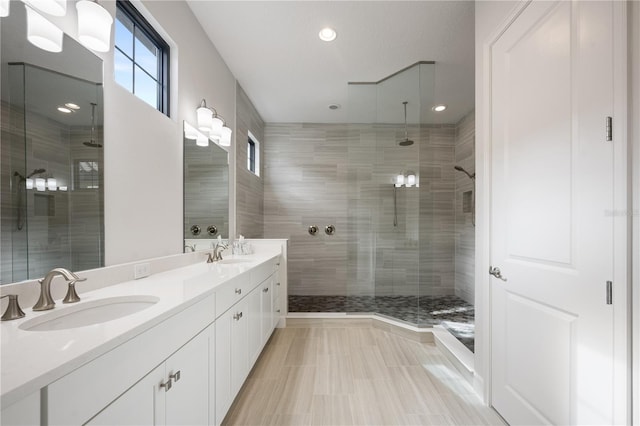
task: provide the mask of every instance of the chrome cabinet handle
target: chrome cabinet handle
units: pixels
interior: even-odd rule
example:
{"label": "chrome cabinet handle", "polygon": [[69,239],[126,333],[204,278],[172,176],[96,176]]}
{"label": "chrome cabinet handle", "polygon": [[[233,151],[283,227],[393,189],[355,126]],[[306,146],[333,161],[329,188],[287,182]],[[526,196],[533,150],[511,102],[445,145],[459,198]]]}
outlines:
{"label": "chrome cabinet handle", "polygon": [[240,295],[242,292],[243,291],[239,288],[236,288],[235,291],[236,294]]}
{"label": "chrome cabinet handle", "polygon": [[279,282],[277,282],[276,285],[279,286],[282,284]]}
{"label": "chrome cabinet handle", "polygon": [[167,392],[171,389],[172,385],[172,381],[170,378],[168,381],[164,383],[160,383],[160,387],[163,388],[164,388],[165,392]]}
{"label": "chrome cabinet handle", "polygon": [[243,317],[243,313],[241,312],[234,314],[232,318],[237,321],[238,321]]}
{"label": "chrome cabinet handle", "polygon": [[173,374],[172,374],[168,377],[175,382],[179,381],[181,376],[181,373],[179,369],[178,371]]}
{"label": "chrome cabinet handle", "polygon": [[501,280],[506,282],[507,280],[506,278],[502,276],[500,269],[497,267],[491,267],[490,265],[489,270],[489,274]]}
{"label": "chrome cabinet handle", "polygon": [[263,290],[264,293],[267,293],[269,290],[268,286],[267,288],[266,286]]}

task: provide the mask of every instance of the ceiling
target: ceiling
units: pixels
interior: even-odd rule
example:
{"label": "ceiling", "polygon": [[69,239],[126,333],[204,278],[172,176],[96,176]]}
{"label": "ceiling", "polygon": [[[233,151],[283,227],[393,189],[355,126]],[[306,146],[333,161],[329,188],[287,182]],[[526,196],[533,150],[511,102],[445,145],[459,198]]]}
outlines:
{"label": "ceiling", "polygon": [[[436,61],[432,102],[447,104],[449,108],[436,119],[442,123],[454,123],[474,108],[474,1],[222,1],[188,0],[188,4],[234,75],[266,122],[320,122],[324,123],[367,122],[366,118],[354,113],[355,98],[360,96],[352,91],[350,96],[348,82],[376,82],[419,61]],[[334,42],[326,42],[319,40],[318,33],[325,25],[334,28],[338,35]],[[403,118],[401,100],[393,101],[398,104],[394,114],[385,114],[383,122],[401,122]],[[338,104],[342,107],[333,111],[327,108],[331,104]],[[432,106],[421,105],[423,110]]]}

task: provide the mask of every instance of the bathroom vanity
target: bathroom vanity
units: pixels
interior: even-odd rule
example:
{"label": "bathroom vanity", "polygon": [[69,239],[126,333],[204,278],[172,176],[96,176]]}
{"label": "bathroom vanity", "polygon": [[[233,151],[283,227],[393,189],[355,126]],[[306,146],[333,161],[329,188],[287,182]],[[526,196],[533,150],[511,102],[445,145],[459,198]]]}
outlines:
{"label": "bathroom vanity", "polygon": [[[73,424],[114,425],[188,424],[193,425],[220,424],[275,327],[284,325],[286,306],[286,242],[281,246],[265,247],[253,255],[230,257],[215,263],[200,262],[152,275],[146,278],[112,285],[81,294],[82,301],[73,305],[58,305],[51,311],[36,313],[26,308],[26,318],[2,322],[2,409],[0,421],[3,425],[24,424],[67,425]],[[90,313],[99,311],[111,316],[114,309],[121,318],[79,326],[96,320]]]}

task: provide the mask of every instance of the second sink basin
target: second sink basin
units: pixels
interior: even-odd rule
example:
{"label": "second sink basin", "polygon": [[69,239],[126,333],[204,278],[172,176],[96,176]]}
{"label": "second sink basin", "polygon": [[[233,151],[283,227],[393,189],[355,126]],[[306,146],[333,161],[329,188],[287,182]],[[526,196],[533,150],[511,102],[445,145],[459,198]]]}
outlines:
{"label": "second sink basin", "polygon": [[146,295],[135,295],[133,296],[123,296],[113,297],[90,301],[62,309],[58,308],[40,316],[24,322],[18,328],[28,331],[48,331],[69,329],[102,323],[124,317],[144,310],[154,305],[159,301],[158,297]]}
{"label": "second sink basin", "polygon": [[230,259],[224,259],[217,262],[217,263],[224,264],[235,264],[248,263],[253,261],[249,259],[232,258],[228,258]]}

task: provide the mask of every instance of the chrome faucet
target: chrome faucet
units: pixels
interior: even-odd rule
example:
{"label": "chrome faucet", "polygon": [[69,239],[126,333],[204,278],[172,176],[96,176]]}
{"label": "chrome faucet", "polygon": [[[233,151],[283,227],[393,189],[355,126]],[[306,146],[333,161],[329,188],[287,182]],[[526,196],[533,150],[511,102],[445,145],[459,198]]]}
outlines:
{"label": "chrome faucet", "polygon": [[228,248],[228,244],[223,242],[217,242],[213,248],[213,252],[208,254],[207,264],[208,263],[212,263],[218,261],[223,260],[221,252],[226,249]]}
{"label": "chrome faucet", "polygon": [[51,282],[55,276],[59,275],[65,278],[69,285],[67,293],[62,303],[73,303],[79,301],[80,299],[75,290],[75,283],[81,281],[85,281],[87,278],[80,278],[74,273],[64,268],[55,268],[47,273],[44,278],[38,281],[41,286],[41,293],[39,299],[32,309],[35,311],[41,311],[53,309],[55,305],[55,303],[51,295]]}

